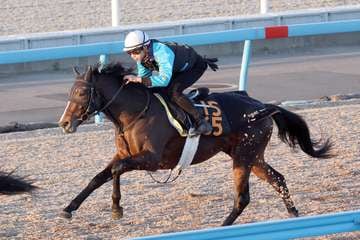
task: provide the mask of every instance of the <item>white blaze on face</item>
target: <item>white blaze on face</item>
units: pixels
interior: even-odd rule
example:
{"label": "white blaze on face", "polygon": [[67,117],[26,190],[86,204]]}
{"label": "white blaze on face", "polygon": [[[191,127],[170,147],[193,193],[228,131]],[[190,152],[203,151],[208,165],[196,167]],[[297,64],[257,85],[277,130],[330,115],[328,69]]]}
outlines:
{"label": "white blaze on face", "polygon": [[70,100],[69,102],[68,100],[67,105],[63,113],[63,114],[60,119],[59,122],[62,122],[65,116],[67,111],[68,111],[68,109],[70,106]]}

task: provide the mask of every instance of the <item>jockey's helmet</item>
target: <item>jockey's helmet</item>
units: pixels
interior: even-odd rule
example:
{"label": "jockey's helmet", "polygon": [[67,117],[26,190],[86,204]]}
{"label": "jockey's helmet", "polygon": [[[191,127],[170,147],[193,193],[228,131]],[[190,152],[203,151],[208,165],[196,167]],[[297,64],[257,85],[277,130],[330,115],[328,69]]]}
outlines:
{"label": "jockey's helmet", "polygon": [[126,52],[140,48],[150,43],[150,40],[147,34],[144,32],[140,30],[134,30],[136,31],[129,32],[126,36],[125,38],[123,51],[127,51]]}

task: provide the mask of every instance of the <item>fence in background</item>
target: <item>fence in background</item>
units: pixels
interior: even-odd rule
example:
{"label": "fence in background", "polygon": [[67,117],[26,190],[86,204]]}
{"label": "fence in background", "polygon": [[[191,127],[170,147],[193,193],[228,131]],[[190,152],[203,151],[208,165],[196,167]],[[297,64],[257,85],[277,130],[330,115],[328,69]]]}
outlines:
{"label": "fence in background", "polygon": [[[113,27],[122,25],[121,24],[120,21],[121,11],[121,7],[122,0],[111,0],[111,4],[112,20],[112,25]],[[264,14],[268,12],[269,6],[269,0],[257,0],[260,1],[260,13]]]}
{"label": "fence in background", "polygon": [[56,47],[73,46],[85,44],[108,42],[119,41],[125,37],[126,33],[134,29],[141,29],[146,31],[150,37],[161,37],[188,34],[225,31],[249,28],[282,25],[286,25],[327,22],[351,20],[356,20],[360,19],[360,5],[356,7],[344,7],[327,9],[307,10],[264,14],[260,15],[241,17],[224,17],[177,21],[175,22],[167,22],[155,24],[149,24],[133,25],[118,27],[111,27],[95,29],[46,33],[41,33],[11,36],[0,36],[0,51],[21,50]]}
{"label": "fence in background", "polygon": [[[174,41],[195,46],[200,45],[224,43],[265,39],[269,39],[316,35],[355,32],[360,32],[360,20],[346,20],[344,21],[337,21],[317,23],[298,24],[241,29],[225,31],[213,32],[194,34],[188,34],[165,37],[160,37],[159,40],[164,41]],[[71,46],[60,47],[10,51],[6,52],[0,52],[0,64],[9,64],[49,60],[82,57],[101,55],[116,54],[122,53],[123,41],[87,44]],[[246,77],[248,62],[250,58],[250,42],[247,42],[243,58],[245,61],[242,65],[247,67],[242,68],[245,73],[241,72],[241,78],[239,86],[246,87]]]}

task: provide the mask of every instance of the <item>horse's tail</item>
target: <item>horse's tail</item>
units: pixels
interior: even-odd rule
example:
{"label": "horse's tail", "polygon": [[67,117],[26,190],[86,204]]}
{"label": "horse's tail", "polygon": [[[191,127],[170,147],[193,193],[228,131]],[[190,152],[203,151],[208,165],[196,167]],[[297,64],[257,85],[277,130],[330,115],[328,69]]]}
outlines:
{"label": "horse's tail", "polygon": [[217,64],[215,63],[219,60],[216,58],[208,58],[205,56],[204,55],[203,59],[206,64],[214,71],[217,71],[219,68]]}
{"label": "horse's tail", "polygon": [[22,177],[16,176],[12,172],[8,173],[0,171],[0,194],[13,194],[29,192],[37,188],[37,187],[32,184],[33,183],[29,181]]}
{"label": "horse's tail", "polygon": [[278,106],[270,104],[265,104],[266,108],[275,109],[278,111],[272,116],[278,128],[278,135],[282,142],[287,143],[290,147],[295,148],[298,144],[302,150],[307,154],[313,157],[320,158],[328,158],[334,156],[330,151],[333,145],[329,138],[324,141],[313,141],[310,136],[310,132],[306,122],[302,117],[294,113],[284,109]]}

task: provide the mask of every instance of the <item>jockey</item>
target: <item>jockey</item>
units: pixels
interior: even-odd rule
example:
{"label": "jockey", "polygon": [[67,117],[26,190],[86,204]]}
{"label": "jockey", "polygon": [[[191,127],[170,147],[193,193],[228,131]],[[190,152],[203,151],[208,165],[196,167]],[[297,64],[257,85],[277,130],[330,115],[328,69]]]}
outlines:
{"label": "jockey", "polygon": [[208,62],[208,59],[202,57],[196,53],[194,49],[186,45],[181,45],[176,43],[162,42],[155,39],[150,39],[146,33],[139,30],[128,33],[125,39],[123,50],[129,54],[133,60],[137,62],[138,76],[127,75],[123,78],[128,82],[141,83],[148,87],[160,87],[164,89],[172,101],[192,116],[195,121],[195,129],[189,132],[189,135],[208,134],[212,131],[212,127],[204,118],[189,99],[183,94],[183,90],[189,87],[193,84],[200,78],[207,68],[208,64],[215,71],[217,67],[216,64]]}

